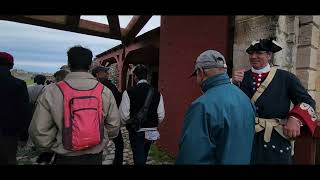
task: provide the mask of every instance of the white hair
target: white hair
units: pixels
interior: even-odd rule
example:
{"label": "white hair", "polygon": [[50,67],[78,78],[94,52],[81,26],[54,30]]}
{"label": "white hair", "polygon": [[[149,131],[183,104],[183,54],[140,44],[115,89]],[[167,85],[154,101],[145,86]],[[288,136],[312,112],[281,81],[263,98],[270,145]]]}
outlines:
{"label": "white hair", "polygon": [[206,73],[207,75],[211,77],[212,76],[219,74],[226,73],[227,71],[227,69],[225,68],[212,68],[210,69],[203,69]]}

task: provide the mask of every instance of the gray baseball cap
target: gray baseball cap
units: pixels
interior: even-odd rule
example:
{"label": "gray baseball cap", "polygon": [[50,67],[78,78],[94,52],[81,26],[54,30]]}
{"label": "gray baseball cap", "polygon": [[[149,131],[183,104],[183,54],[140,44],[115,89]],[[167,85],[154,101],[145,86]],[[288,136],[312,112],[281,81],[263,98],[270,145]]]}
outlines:
{"label": "gray baseball cap", "polygon": [[196,61],[195,67],[193,73],[189,76],[191,77],[196,75],[196,73],[197,69],[201,68],[205,69],[218,68],[227,68],[226,62],[224,56],[219,52],[215,50],[207,50],[205,51],[199,55]]}
{"label": "gray baseball cap", "polygon": [[94,68],[93,68],[91,72],[93,73],[91,74],[95,74],[99,72],[108,72],[109,68],[110,67],[98,66]]}

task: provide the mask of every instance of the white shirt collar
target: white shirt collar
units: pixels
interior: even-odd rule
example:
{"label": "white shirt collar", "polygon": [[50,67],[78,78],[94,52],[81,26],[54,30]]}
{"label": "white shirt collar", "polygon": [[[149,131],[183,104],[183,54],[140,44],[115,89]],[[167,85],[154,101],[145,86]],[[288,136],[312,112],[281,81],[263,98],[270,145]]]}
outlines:
{"label": "white shirt collar", "polygon": [[137,84],[144,83],[148,83],[148,81],[144,79],[142,79],[138,81]]}
{"label": "white shirt collar", "polygon": [[269,64],[266,64],[268,65],[263,68],[258,70],[257,70],[252,67],[251,70],[254,74],[255,73],[260,74],[269,72],[270,70],[271,69]]}

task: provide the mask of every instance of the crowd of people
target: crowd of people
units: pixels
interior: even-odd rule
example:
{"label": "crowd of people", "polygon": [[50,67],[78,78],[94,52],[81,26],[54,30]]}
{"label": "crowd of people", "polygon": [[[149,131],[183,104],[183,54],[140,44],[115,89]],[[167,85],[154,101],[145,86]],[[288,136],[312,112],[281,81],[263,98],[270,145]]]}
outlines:
{"label": "crowd of people", "polygon": [[[151,145],[160,138],[159,126],[165,118],[164,98],[160,92],[147,82],[148,68],[141,64],[136,65],[133,71],[133,78],[136,84],[121,93],[110,80],[109,68],[102,66],[92,67],[93,54],[89,49],[79,46],[74,46],[67,51],[68,65],[54,74],[55,81],[46,84],[46,77],[42,75],[34,76],[34,86],[27,87],[25,82],[12,76],[10,72],[14,65],[14,58],[8,52],[0,52],[0,94],[2,101],[0,105],[0,164],[17,164],[16,157],[18,142],[23,141],[25,145],[38,149],[42,152],[38,158],[37,162],[46,162],[52,164],[87,164],[102,165],[102,152],[110,140],[115,144],[115,157],[112,165],[122,165],[124,144],[120,128],[125,127],[129,133],[129,138],[135,165],[145,165]],[[246,50],[251,66],[249,70],[234,70],[230,78],[227,73],[227,65],[224,56],[216,50],[206,50],[199,55],[195,62],[194,70],[190,77],[194,77],[203,94],[191,103],[185,114],[179,145],[179,151],[176,158],[176,164],[292,164],[292,156],[294,152],[294,139],[300,135],[300,131],[304,131],[312,137],[317,126],[317,115],[315,109],[315,102],[296,76],[289,72],[278,68],[270,63],[274,53],[282,50],[282,46],[273,39],[261,39],[253,42]]]}

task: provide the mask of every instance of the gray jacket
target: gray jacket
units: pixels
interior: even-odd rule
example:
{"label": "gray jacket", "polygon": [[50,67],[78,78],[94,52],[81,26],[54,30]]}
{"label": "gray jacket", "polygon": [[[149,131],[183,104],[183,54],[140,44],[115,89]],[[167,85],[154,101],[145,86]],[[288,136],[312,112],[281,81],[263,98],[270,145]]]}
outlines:
{"label": "gray jacket", "polygon": [[[54,84],[53,84],[46,87],[38,99],[36,109],[29,128],[29,133],[32,140],[36,145],[42,149],[51,150],[59,154],[67,156],[74,156],[86,154],[95,154],[101,152],[104,148],[109,139],[115,138],[118,135],[120,126],[120,118],[119,113],[115,99],[110,90],[105,87],[102,93],[103,103],[103,116],[105,120],[105,135],[101,144],[85,150],[73,152],[64,149],[62,142],[63,116],[63,96],[59,88]],[[71,72],[66,76],[65,81],[73,87],[74,89],[85,90],[93,88],[98,82],[92,75],[86,72]]]}

